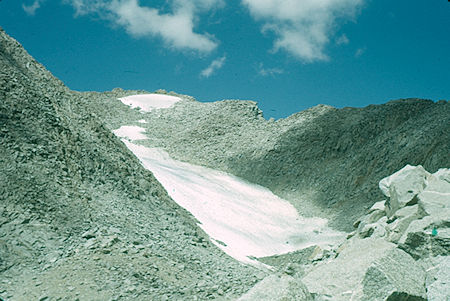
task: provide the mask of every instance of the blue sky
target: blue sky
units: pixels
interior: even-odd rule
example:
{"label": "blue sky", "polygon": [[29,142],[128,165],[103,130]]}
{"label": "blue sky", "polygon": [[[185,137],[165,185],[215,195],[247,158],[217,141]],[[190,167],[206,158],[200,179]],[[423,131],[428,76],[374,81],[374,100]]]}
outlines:
{"label": "blue sky", "polygon": [[224,99],[244,99],[257,101],[266,118],[281,118],[321,103],[339,107],[351,106],[358,107],[386,102],[393,99],[413,97],[437,100],[450,98],[450,2],[443,0],[251,0],[228,1],[220,0],[23,0],[0,0],[0,26],[16,39],[40,62],[72,89],[103,91],[115,88],[154,90],[161,89],[191,95],[200,101],[212,101]]}

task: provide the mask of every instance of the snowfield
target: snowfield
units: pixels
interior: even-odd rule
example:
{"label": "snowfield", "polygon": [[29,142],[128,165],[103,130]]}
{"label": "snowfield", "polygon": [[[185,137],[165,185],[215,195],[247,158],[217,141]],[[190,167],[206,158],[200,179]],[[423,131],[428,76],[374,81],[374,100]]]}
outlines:
{"label": "snowfield", "polygon": [[[327,220],[319,218],[302,218],[290,203],[278,197],[264,187],[249,183],[237,177],[219,171],[174,160],[164,151],[160,149],[141,146],[132,142],[133,137],[139,137],[140,132],[131,133],[134,130],[139,132],[139,127],[120,127],[129,129],[130,135],[122,140],[126,145],[140,160],[145,168],[151,171],[157,179],[164,187],[173,200],[193,214],[200,223],[199,225],[211,238],[214,243],[225,252],[239,261],[252,264],[257,264],[251,257],[261,257],[285,253],[316,245],[326,248],[344,238],[344,234],[332,230],[326,226]],[[124,131],[113,131],[125,138]]]}
{"label": "snowfield", "polygon": [[122,126],[118,129],[113,131],[114,134],[119,137],[123,138],[127,138],[133,140],[143,140],[148,138],[142,133],[145,133],[145,129],[141,127],[137,126]]}
{"label": "snowfield", "polygon": [[140,108],[144,112],[148,112],[154,109],[163,108],[170,108],[176,103],[182,100],[181,98],[174,96],[167,95],[161,94],[142,94],[138,95],[133,95],[125,97],[119,98],[120,101],[125,104],[131,106],[131,108]]}

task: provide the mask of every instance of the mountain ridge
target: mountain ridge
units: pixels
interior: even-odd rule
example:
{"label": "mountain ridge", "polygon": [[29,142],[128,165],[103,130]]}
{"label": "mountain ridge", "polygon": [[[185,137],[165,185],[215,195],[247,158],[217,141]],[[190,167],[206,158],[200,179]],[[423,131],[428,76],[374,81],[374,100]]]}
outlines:
{"label": "mountain ridge", "polygon": [[[381,195],[377,189],[378,180],[400,169],[407,164],[420,165],[433,172],[441,167],[450,166],[450,160],[447,155],[450,151],[450,106],[447,101],[434,101],[409,98],[391,101],[385,104],[354,108],[348,107],[340,109],[325,105],[319,105],[277,121],[264,119],[263,114],[255,102],[223,101],[208,103],[193,102],[176,104],[171,108],[149,112],[138,112],[129,120],[145,119],[147,124],[136,124],[146,129],[151,141],[141,142],[147,146],[161,147],[176,159],[225,171],[270,189],[276,194],[290,201],[304,215],[329,217],[332,224],[340,230],[351,231],[351,220],[358,218]],[[119,125],[113,121],[130,111],[107,93],[94,98],[89,95],[89,100],[109,128],[113,130]],[[113,116],[106,108],[116,108],[119,117]]]}

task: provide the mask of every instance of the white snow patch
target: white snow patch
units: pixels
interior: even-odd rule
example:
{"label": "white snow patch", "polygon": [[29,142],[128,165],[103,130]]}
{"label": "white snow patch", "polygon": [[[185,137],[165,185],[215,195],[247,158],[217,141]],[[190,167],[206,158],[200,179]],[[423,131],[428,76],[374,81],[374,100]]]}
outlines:
{"label": "white snow patch", "polygon": [[232,175],[207,168],[173,160],[165,151],[155,148],[148,148],[123,140],[126,145],[141,161],[146,169],[151,171],[157,179],[165,188],[173,200],[193,214],[200,222],[199,226],[211,237],[213,242],[226,253],[238,260],[246,263],[257,264],[251,257],[261,257],[285,253],[305,248],[315,244],[324,247],[334,244],[343,238],[345,234],[331,230],[326,226],[327,220],[319,218],[304,218],[299,216],[295,208],[288,202],[276,196],[269,190],[263,187],[249,183]]}
{"label": "white snow patch", "polygon": [[122,138],[126,138],[130,140],[144,140],[149,138],[143,133],[145,133],[145,129],[141,127],[137,126],[121,126],[120,128],[113,131],[113,133],[117,136]]}
{"label": "white snow patch", "polygon": [[138,122],[144,124],[148,123],[146,120],[142,119],[140,120],[138,120]]}
{"label": "white snow patch", "polygon": [[125,97],[119,98],[120,101],[125,104],[131,106],[131,108],[139,108],[145,112],[149,112],[153,109],[164,108],[170,108],[176,103],[182,100],[181,98],[174,96],[167,95],[161,94],[141,94],[137,95],[133,95]]}

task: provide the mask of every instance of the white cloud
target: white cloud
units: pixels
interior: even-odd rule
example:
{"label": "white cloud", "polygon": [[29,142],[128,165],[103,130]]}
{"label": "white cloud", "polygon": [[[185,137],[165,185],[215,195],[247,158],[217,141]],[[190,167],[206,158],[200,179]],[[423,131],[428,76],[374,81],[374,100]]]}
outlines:
{"label": "white cloud", "polygon": [[361,57],[365,52],[366,51],[366,47],[362,47],[364,48],[358,48],[356,51],[354,56],[357,58]]}
{"label": "white cloud", "polygon": [[342,35],[336,39],[336,44],[339,45],[346,45],[350,42],[349,41],[348,37],[344,34]]}
{"label": "white cloud", "polygon": [[91,1],[85,0],[64,0],[65,3],[68,3],[72,5],[75,10],[75,15],[78,16],[84,15],[97,12],[98,13],[106,12],[107,10],[107,3],[106,1],[96,0]]}
{"label": "white cloud", "polygon": [[180,50],[192,50],[204,53],[210,52],[217,47],[217,43],[211,35],[207,34],[201,34],[194,32],[195,21],[199,13],[213,9],[223,4],[222,0],[174,0],[170,1],[172,13],[162,13],[159,9],[141,5],[138,0],[114,0],[110,1],[102,0],[70,0],[70,2],[75,9],[77,15],[82,15],[95,13],[101,16],[124,28],[131,35],[135,37],[160,37],[165,42],[166,46]]}
{"label": "white cloud", "polygon": [[274,43],[274,52],[282,49],[288,52],[304,62],[310,62],[329,59],[325,52],[325,48],[334,32],[339,19],[351,18],[355,15],[364,0],[286,0],[282,1],[272,0],[242,0],[242,3],[247,6],[251,14],[256,20],[264,21],[263,32],[273,32],[277,37]]}
{"label": "white cloud", "polygon": [[36,10],[41,7],[40,6],[42,1],[38,0],[36,0],[32,3],[34,4],[28,5],[22,4],[22,7],[26,13],[26,14],[31,15],[35,15]]}
{"label": "white cloud", "polygon": [[221,68],[222,68],[225,62],[226,58],[225,56],[222,57],[215,60],[205,69],[201,71],[200,76],[208,78],[209,77],[216,71]]}
{"label": "white cloud", "polygon": [[275,76],[275,75],[284,73],[284,70],[279,68],[264,68],[263,62],[259,64],[259,69],[258,73],[263,76]]}

